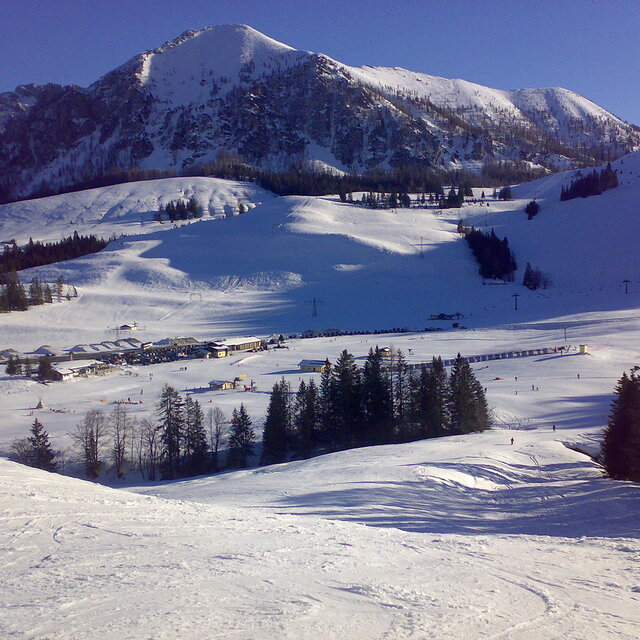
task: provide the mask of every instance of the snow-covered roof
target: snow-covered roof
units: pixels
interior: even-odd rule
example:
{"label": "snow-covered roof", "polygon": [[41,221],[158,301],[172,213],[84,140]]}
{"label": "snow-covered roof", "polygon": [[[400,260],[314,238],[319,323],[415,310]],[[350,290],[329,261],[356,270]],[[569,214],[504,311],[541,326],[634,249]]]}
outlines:
{"label": "snow-covered roof", "polygon": [[102,362],[95,360],[82,360],[80,361],[75,361],[60,363],[56,363],[52,364],[52,368],[61,375],[69,375],[93,366],[99,366],[104,364]]}
{"label": "snow-covered roof", "polygon": [[231,339],[220,340],[216,341],[215,345],[229,347],[234,346],[238,346],[250,343],[261,342],[260,338],[253,336],[246,336],[248,337],[229,338]]}
{"label": "snow-covered roof", "polygon": [[199,345],[200,341],[192,337],[178,337],[170,339],[170,343],[175,346],[182,346]]}
{"label": "snow-covered roof", "polygon": [[135,342],[131,339],[123,340],[119,340],[115,343],[117,349],[122,350],[127,350],[138,349],[140,344],[140,340]]}

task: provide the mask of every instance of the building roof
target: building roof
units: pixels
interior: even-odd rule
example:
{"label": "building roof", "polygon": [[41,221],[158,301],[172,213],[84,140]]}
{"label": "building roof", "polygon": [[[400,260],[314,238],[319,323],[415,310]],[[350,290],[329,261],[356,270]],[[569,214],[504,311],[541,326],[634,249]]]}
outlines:
{"label": "building roof", "polygon": [[170,343],[175,346],[184,346],[199,345],[201,342],[192,337],[177,337],[170,339]]}
{"label": "building roof", "polygon": [[211,380],[208,385],[212,385],[219,386],[226,384],[233,384],[233,382],[228,380]]}
{"label": "building roof", "polygon": [[326,364],[326,360],[322,360],[302,359],[298,364],[298,366],[302,367],[303,366],[322,366]]}
{"label": "building roof", "polygon": [[56,353],[54,349],[49,345],[41,345],[41,346],[34,350],[33,352],[34,354],[49,355],[53,355]]}
{"label": "building roof", "polygon": [[260,338],[253,336],[245,336],[247,337],[242,337],[219,340],[214,343],[218,346],[225,346],[227,347],[244,345],[245,344],[258,342],[258,343],[262,342]]}
{"label": "building roof", "polygon": [[100,361],[94,360],[82,360],[82,361],[59,363],[55,363],[51,366],[55,371],[62,375],[69,375],[85,369],[95,365],[104,365]]}
{"label": "building roof", "polygon": [[134,342],[133,339],[123,339],[115,342],[117,349],[122,350],[127,350],[138,349],[140,342]]}

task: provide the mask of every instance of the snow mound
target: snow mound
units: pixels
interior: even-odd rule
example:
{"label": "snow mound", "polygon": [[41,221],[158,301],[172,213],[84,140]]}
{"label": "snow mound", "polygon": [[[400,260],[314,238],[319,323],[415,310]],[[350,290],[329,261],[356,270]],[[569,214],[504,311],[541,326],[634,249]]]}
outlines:
{"label": "snow mound", "polygon": [[484,491],[495,491],[503,489],[506,483],[499,483],[481,476],[463,471],[456,468],[444,468],[433,465],[426,465],[417,469],[416,474],[420,479],[427,481],[431,481],[448,486],[455,486]]}

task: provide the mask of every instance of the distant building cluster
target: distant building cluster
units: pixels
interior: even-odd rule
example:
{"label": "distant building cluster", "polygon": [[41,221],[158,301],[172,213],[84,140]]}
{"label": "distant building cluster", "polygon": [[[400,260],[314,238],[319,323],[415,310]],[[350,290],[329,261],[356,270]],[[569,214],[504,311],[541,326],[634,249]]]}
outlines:
{"label": "distant building cluster", "polygon": [[[38,365],[43,358],[51,363],[50,378],[56,380],[68,380],[73,378],[104,373],[111,370],[118,365],[145,365],[172,361],[182,358],[222,358],[238,352],[262,350],[266,347],[265,341],[255,336],[248,336],[214,341],[201,341],[191,337],[179,337],[163,339],[157,342],[144,342],[136,338],[130,337],[113,341],[104,341],[99,343],[77,344],[68,349],[58,350],[49,345],[42,345],[33,351],[22,353],[12,348],[0,350],[0,366],[10,363],[23,366]],[[137,325],[121,325],[118,330],[134,330]]]}

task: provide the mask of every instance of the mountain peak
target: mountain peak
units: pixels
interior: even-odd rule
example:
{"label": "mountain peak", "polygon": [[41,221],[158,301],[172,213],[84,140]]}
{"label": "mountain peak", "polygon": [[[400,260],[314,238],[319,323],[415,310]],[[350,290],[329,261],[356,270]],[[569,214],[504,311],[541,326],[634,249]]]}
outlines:
{"label": "mountain peak", "polygon": [[137,75],[141,84],[146,87],[157,99],[183,104],[190,102],[199,92],[198,87],[232,82],[243,73],[266,71],[272,67],[297,61],[305,54],[267,36],[247,25],[233,24],[207,27],[199,30],[188,30],[176,38],[151,51],[146,52],[137,58],[139,65]]}
{"label": "mountain peak", "polygon": [[226,56],[230,51],[235,52],[239,51],[246,56],[256,50],[263,49],[278,51],[290,51],[294,48],[275,40],[246,24],[228,24],[224,25],[208,26],[201,29],[191,29],[184,32],[176,38],[165,43],[148,53],[161,53],[192,41],[201,40],[201,46],[210,47],[212,53],[221,50]]}

